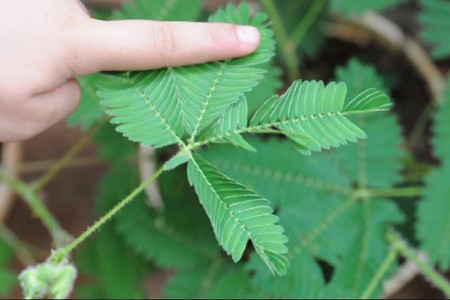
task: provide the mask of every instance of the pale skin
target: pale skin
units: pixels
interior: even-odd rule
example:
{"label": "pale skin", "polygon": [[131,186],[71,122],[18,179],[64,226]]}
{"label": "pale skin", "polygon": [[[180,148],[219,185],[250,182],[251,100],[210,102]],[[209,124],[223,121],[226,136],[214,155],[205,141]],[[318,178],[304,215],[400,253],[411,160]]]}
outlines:
{"label": "pale skin", "polygon": [[2,68],[0,78],[0,142],[24,140],[38,134],[63,119],[78,106],[81,95],[80,87],[76,78],[85,75],[102,71],[123,70],[145,70],[173,66],[187,65],[248,55],[256,50],[260,41],[260,35],[256,28],[239,26],[228,24],[215,24],[183,22],[127,21],[106,22],[92,19],[79,0],[13,0],[2,3],[0,11],[0,55]]}

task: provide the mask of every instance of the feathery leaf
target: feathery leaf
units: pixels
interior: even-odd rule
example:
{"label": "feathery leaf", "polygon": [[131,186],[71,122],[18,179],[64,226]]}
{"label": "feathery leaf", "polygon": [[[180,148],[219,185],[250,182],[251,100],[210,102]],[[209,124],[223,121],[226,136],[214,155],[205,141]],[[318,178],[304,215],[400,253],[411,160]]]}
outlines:
{"label": "feathery leaf", "polygon": [[188,176],[190,183],[194,186],[202,204],[210,219],[217,238],[222,247],[236,262],[241,259],[247,244],[250,239],[256,251],[272,272],[283,276],[290,263],[284,255],[289,251],[285,245],[287,240],[282,227],[276,224],[278,218],[273,213],[268,201],[247,188],[218,172],[218,170],[198,155],[194,155],[188,165]]}
{"label": "feathery leaf", "polygon": [[274,54],[274,45],[273,34],[266,24],[266,16],[260,14],[251,19],[249,5],[242,5],[237,8],[231,5],[225,10],[220,10],[217,15],[210,18],[210,22],[232,22],[259,27],[262,37],[259,49],[254,53],[246,57],[192,66],[164,69],[147,72],[128,73],[119,77],[111,76],[107,77],[99,83],[99,95],[108,114],[113,116],[112,122],[117,125],[117,130],[133,141],[159,148],[165,146],[175,144],[184,145],[184,139],[188,134],[191,140],[195,139],[202,131],[214,122],[232,105],[240,100],[244,93],[248,92],[258,83],[265,71],[257,66],[267,62]]}
{"label": "feathery leaf", "polygon": [[437,59],[442,59],[450,57],[450,38],[448,31],[450,27],[449,23],[450,15],[450,2],[446,0],[422,0],[421,3],[423,7],[423,11],[419,15],[418,19],[421,24],[423,29],[421,33],[421,36],[423,40],[430,43],[433,47],[432,54]]}
{"label": "feathery leaf", "polygon": [[444,97],[444,102],[439,106],[439,110],[435,117],[434,130],[435,136],[433,142],[437,156],[441,161],[442,165],[433,171],[427,178],[422,201],[419,204],[417,214],[416,233],[417,237],[421,243],[421,248],[428,252],[431,260],[434,264],[438,264],[444,271],[450,270],[450,197],[450,187],[448,184],[448,179],[450,175],[450,132],[449,128],[450,118],[450,78],[448,78],[446,91]]}

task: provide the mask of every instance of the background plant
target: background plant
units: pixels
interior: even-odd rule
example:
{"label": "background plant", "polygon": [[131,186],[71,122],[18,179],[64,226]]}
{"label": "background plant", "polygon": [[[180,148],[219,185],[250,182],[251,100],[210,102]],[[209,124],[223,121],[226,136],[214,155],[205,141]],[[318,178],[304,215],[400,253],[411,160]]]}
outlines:
{"label": "background plant", "polygon": [[[280,70],[269,61],[274,53],[272,33],[263,14],[251,18],[248,6],[229,7],[209,20],[257,25],[264,36],[260,50],[254,55],[246,58],[196,66],[126,74],[96,74],[80,79],[84,88],[83,104],[68,122],[89,131],[98,145],[100,154],[110,161],[110,171],[100,185],[96,200],[98,214],[122,211],[82,247],[76,259],[79,270],[95,278],[94,283],[79,286],[79,294],[88,297],[144,297],[143,280],[149,273],[164,269],[177,270],[165,287],[166,297],[262,297],[266,298],[379,297],[382,292],[381,282],[395,274],[399,255],[417,262],[429,280],[448,294],[449,286],[445,279],[420,258],[398,233],[399,225],[412,222],[396,199],[420,197],[422,188],[407,182],[400,173],[409,154],[402,141],[402,130],[394,114],[387,112],[389,88],[374,67],[355,58],[336,69],[336,81],[347,84],[326,84],[314,81],[297,81],[281,96],[273,96],[281,85]],[[445,100],[436,116],[434,146],[442,164],[426,179],[423,199],[419,203],[415,225],[419,248],[430,253],[430,263],[448,271],[450,260],[446,192],[446,119],[448,114]],[[296,42],[316,38],[319,46],[324,36],[311,33],[322,21],[327,10],[348,12],[354,17],[368,9],[380,9],[400,1],[388,1],[379,7],[360,7],[346,11],[337,0],[328,5],[324,1],[311,3],[299,26],[290,31],[288,21],[274,24],[277,40],[285,34],[280,52],[290,71]],[[162,210],[149,207],[147,197],[141,192],[154,177],[142,184],[135,164],[129,162],[137,152],[137,145],[125,139],[103,120],[103,109],[113,117],[111,121],[118,131],[133,141],[158,148],[156,164],[167,170],[181,167],[161,175],[158,181],[166,207]],[[173,2],[169,8],[166,1],[136,1],[113,13],[110,18],[145,18],[161,20],[196,20],[201,13],[201,0],[186,8],[186,1]],[[59,247],[50,258],[51,263],[60,264],[81,241],[110,219],[103,218],[87,231],[87,235],[67,245],[62,228],[42,213]],[[264,231],[235,230],[236,225],[220,227],[222,215],[229,211],[243,220],[251,207],[262,211]],[[234,211],[228,206],[236,195],[259,204]],[[36,186],[15,185],[36,208]],[[272,19],[286,8],[271,1],[262,1]],[[425,38],[441,28],[431,23],[423,32]],[[223,247],[239,264],[233,264],[218,246],[216,238]],[[115,205],[121,197],[133,204],[124,208]],[[223,205],[218,214],[209,203],[215,200]],[[370,138],[336,149],[336,147],[366,136]],[[261,232],[272,234],[260,242]],[[250,232],[250,238],[239,240],[243,233]],[[197,203],[195,189],[206,211]],[[443,1],[429,1],[446,8]],[[285,276],[275,278],[269,270]],[[293,110],[297,102],[306,105]],[[253,242],[253,247],[245,247],[249,239]],[[186,161],[189,181],[184,175]],[[37,186],[46,185],[45,176]],[[229,241],[240,241],[238,248]],[[324,149],[329,151],[305,155]],[[7,271],[10,283],[14,277]],[[247,137],[248,133],[263,135]],[[450,99],[449,92],[442,99]]]}

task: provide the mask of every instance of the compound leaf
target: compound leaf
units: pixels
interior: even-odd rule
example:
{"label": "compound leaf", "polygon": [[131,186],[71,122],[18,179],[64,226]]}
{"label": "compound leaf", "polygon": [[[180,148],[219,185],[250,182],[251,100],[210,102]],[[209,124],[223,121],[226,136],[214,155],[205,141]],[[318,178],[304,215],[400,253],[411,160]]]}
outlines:
{"label": "compound leaf", "polygon": [[[296,146],[301,152],[308,154],[312,151],[318,151],[335,147],[366,138],[366,134],[358,127],[349,121],[347,115],[383,110],[389,107],[389,98],[381,93],[371,90],[362,93],[345,105],[347,89],[346,83],[337,83],[332,82],[327,85],[320,81],[296,81],[282,97],[275,96],[266,101],[258,110],[250,121],[250,127],[261,129],[277,128],[293,141]],[[363,99],[363,105],[354,105]]]}
{"label": "compound leaf", "polygon": [[265,70],[257,66],[267,62],[274,54],[275,43],[273,39],[273,33],[266,24],[267,19],[264,14],[259,14],[250,19],[250,7],[244,3],[237,8],[231,5],[225,10],[221,10],[214,16],[210,17],[210,22],[230,22],[258,27],[261,33],[261,44],[258,50],[247,57],[186,67],[170,68],[146,72],[127,73],[121,76],[109,76],[99,83],[99,95],[107,113],[113,116],[112,122],[117,125],[117,130],[121,132],[131,140],[159,148],[165,146],[174,144],[183,145],[183,140],[188,134],[192,140],[210,125],[216,121],[230,106],[239,101],[243,95],[257,85],[258,81],[263,77]]}
{"label": "compound leaf", "polygon": [[448,125],[450,121],[450,77],[447,82],[447,87],[443,103],[439,105],[439,110],[435,117],[434,132],[435,136],[433,142],[437,156],[441,161],[442,165],[433,171],[426,180],[423,198],[419,204],[417,213],[416,234],[421,244],[422,249],[428,252],[433,263],[438,265],[445,271],[450,269],[450,203],[449,199],[450,192],[450,188],[448,184],[448,179],[450,175],[450,143],[449,145],[450,131]]}
{"label": "compound leaf", "polygon": [[214,167],[198,155],[194,155],[188,165],[188,176],[190,183],[194,186],[202,204],[209,217],[218,241],[224,249],[236,262],[241,259],[248,241],[251,241],[256,251],[272,272],[283,276],[290,263],[284,255],[289,251],[284,244],[288,241],[281,226],[276,224],[279,218],[275,216],[268,200],[222,174]]}

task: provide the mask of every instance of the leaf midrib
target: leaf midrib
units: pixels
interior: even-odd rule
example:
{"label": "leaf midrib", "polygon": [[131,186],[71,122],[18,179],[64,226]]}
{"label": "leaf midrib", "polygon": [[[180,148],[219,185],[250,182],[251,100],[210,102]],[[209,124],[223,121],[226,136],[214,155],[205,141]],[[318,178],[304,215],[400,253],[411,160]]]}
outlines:
{"label": "leaf midrib", "polygon": [[380,110],[370,110],[366,111],[356,111],[332,112],[316,114],[298,116],[293,118],[286,119],[268,123],[246,127],[244,128],[229,130],[220,135],[214,136],[203,141],[199,141],[197,142],[191,141],[187,147],[189,150],[193,150],[197,148],[213,142],[219,141],[228,137],[235,134],[252,133],[256,133],[261,130],[265,130],[269,129],[273,127],[278,127],[282,124],[288,124],[293,122],[298,123],[305,122],[311,120],[316,120],[318,116],[323,119],[331,118],[335,118],[337,116],[345,116],[353,114],[362,113],[367,113],[379,111]]}
{"label": "leaf midrib", "polygon": [[214,95],[214,93],[224,73],[224,71],[228,65],[225,63],[219,63],[220,67],[219,71],[216,76],[214,80],[212,85],[210,87],[209,94],[207,95],[205,100],[203,106],[202,110],[201,110],[195,125],[194,128],[193,132],[190,138],[191,141],[194,141],[204,117],[210,102]]}
{"label": "leaf midrib", "polygon": [[[234,219],[236,223],[240,225],[241,230],[246,234],[247,234],[248,239],[251,240],[255,248],[259,248],[263,250],[265,249],[257,243],[257,241],[252,239],[252,234],[248,229],[246,225],[241,222],[239,218],[238,218],[233,214],[231,214],[231,210],[228,205],[226,205],[222,199],[222,198],[217,192],[208,179],[208,178],[198,164],[195,158],[191,158],[191,160],[195,165],[197,169],[200,173],[202,176],[204,180],[210,188],[211,190],[225,208],[228,214]],[[233,254],[234,249],[229,253]],[[237,245],[236,243],[235,246]]]}
{"label": "leaf midrib", "polygon": [[[134,85],[135,90],[136,90],[139,95],[144,101],[149,108],[151,109],[160,120],[166,128],[176,140],[181,147],[185,148],[186,146],[185,144],[172,128],[166,121],[161,112],[157,109],[155,105],[152,104],[150,100],[146,95],[144,91],[138,86],[140,85]],[[128,77],[127,82],[131,85],[130,79]]]}

